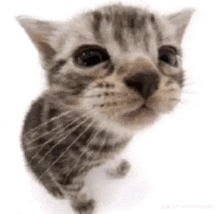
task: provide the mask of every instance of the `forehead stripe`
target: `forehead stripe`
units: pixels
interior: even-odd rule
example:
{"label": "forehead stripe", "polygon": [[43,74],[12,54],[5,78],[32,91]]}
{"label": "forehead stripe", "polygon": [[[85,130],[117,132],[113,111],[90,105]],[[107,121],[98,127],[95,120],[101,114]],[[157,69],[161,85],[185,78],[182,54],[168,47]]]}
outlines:
{"label": "forehead stripe", "polygon": [[157,44],[161,43],[161,42],[163,39],[162,34],[157,23],[155,16],[152,14],[151,15],[150,21],[153,31],[154,29],[157,39],[156,37]]}
{"label": "forehead stripe", "polygon": [[102,13],[98,11],[94,11],[92,14],[93,16],[92,28],[94,36],[97,41],[100,41],[102,38],[100,33],[100,29],[101,23],[103,19]]}
{"label": "forehead stripe", "polygon": [[128,50],[127,44],[123,38],[123,18],[120,13],[115,13],[113,16],[113,21],[112,26],[114,29],[114,38],[115,40],[119,45],[121,49],[126,51],[127,50]]}

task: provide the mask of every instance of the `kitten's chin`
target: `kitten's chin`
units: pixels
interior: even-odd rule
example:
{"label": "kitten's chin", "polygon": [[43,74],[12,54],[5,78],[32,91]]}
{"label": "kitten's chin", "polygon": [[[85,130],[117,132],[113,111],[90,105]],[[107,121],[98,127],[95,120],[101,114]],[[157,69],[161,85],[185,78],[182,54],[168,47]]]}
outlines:
{"label": "kitten's chin", "polygon": [[155,122],[159,115],[151,108],[150,108],[145,105],[143,105],[138,108],[134,110],[121,115],[117,118],[117,122],[128,129],[135,131],[142,129],[149,125],[151,125]]}
{"label": "kitten's chin", "polygon": [[119,111],[117,108],[117,113],[111,115],[108,111],[107,113],[109,114],[100,114],[95,118],[93,119],[98,120],[98,124],[99,128],[109,130],[107,131],[113,132],[124,137],[125,136],[131,136],[136,133],[135,132],[145,128],[151,125],[158,119],[159,119],[161,114],[168,113],[173,110],[176,104],[174,105],[173,103],[167,102],[158,102],[156,99],[153,103],[152,99],[151,102],[143,102],[135,103],[135,106],[129,106],[129,108],[121,108]]}
{"label": "kitten's chin", "polygon": [[103,115],[99,117],[94,118],[99,121],[98,124],[99,128],[107,130],[121,136],[122,137],[132,137],[135,133],[135,132],[140,130],[146,127],[147,126],[151,125],[155,122],[159,115],[155,113],[156,112],[149,108],[144,105],[142,105],[137,108],[125,113],[121,114],[114,117],[107,117]]}
{"label": "kitten's chin", "polygon": [[148,126],[152,125],[159,117],[160,113],[156,111],[142,103],[131,110],[131,109],[128,111],[124,111],[119,113],[113,117],[112,116],[110,117],[103,114],[98,117],[94,118],[99,121],[98,125],[101,129],[105,129],[111,132],[113,132],[123,137],[128,136],[132,136],[136,133],[135,132],[145,128]]}

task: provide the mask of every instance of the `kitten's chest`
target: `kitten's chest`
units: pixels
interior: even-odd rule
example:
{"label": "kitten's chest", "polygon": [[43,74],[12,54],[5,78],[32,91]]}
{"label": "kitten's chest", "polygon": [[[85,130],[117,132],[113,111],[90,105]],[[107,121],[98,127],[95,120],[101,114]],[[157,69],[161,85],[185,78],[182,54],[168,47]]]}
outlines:
{"label": "kitten's chest", "polygon": [[116,155],[122,151],[129,141],[129,139],[125,137],[120,137],[113,133],[109,133],[108,131],[104,130],[100,130],[95,127],[92,127],[87,129],[86,126],[82,127],[78,130],[73,131],[70,135],[66,138],[64,143],[69,147],[68,151],[72,158],[78,157],[80,156],[81,161],[93,161],[112,158]]}
{"label": "kitten's chest", "polygon": [[127,136],[123,137],[104,129],[100,129],[95,121],[85,113],[69,112],[61,112],[57,109],[50,107],[47,111],[43,112],[45,104],[43,99],[40,99],[35,102],[27,116],[24,127],[22,140],[23,142],[23,147],[26,155],[29,159],[37,161],[41,160],[40,163],[48,162],[49,163],[53,162],[58,163],[70,163],[89,162],[102,160],[112,158],[123,150],[123,149],[127,144],[130,139]]}

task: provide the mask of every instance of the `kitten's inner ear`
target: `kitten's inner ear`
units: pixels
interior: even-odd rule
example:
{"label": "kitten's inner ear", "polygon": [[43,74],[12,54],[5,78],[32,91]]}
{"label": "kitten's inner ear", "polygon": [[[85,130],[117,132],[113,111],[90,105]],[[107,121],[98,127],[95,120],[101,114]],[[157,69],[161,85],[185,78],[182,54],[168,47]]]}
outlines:
{"label": "kitten's inner ear", "polygon": [[20,16],[16,18],[21,25],[25,30],[38,50],[41,55],[46,62],[49,62],[53,58],[56,53],[56,52],[50,43],[51,36],[53,35],[56,30],[56,24],[52,22],[44,21],[37,20],[32,18],[21,16]]}
{"label": "kitten's inner ear", "polygon": [[170,22],[176,29],[176,38],[179,43],[183,42],[182,41],[183,36],[186,29],[193,14],[195,10],[190,8],[191,9],[185,9],[177,13],[172,14],[168,16],[167,17]]}

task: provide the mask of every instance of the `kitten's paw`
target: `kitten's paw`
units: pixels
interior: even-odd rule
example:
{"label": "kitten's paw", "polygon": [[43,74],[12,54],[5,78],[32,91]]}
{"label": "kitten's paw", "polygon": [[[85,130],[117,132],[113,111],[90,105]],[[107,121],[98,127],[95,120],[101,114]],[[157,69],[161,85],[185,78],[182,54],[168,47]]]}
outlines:
{"label": "kitten's paw", "polygon": [[91,199],[90,200],[86,202],[82,202],[74,206],[74,211],[75,209],[78,213],[79,214],[92,214],[94,210],[95,206],[95,200]]}
{"label": "kitten's paw", "polygon": [[59,190],[54,191],[52,192],[53,196],[59,199],[64,199],[65,197],[63,193]]}
{"label": "kitten's paw", "polygon": [[115,168],[108,169],[107,171],[108,175],[112,176],[110,177],[118,178],[122,178],[126,176],[129,171],[131,167],[130,163],[126,160],[122,159],[124,160],[121,160],[120,164]]}
{"label": "kitten's paw", "polygon": [[55,197],[59,199],[64,199],[65,197],[63,193],[62,191],[61,193],[61,190],[55,187],[49,187],[51,188],[47,188],[48,192],[50,193]]}

